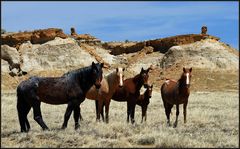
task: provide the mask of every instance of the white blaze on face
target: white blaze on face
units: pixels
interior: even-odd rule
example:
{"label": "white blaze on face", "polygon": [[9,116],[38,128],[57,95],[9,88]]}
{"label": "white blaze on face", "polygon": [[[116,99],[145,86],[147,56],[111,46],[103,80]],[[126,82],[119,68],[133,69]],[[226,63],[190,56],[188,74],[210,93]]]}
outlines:
{"label": "white blaze on face", "polygon": [[189,85],[189,73],[186,73],[186,84]]}
{"label": "white blaze on face", "polygon": [[123,73],[122,68],[119,68],[118,70],[120,74],[120,81],[119,85],[122,86],[123,86],[123,82],[122,73]]}
{"label": "white blaze on face", "polygon": [[169,84],[170,80],[166,80],[165,83],[168,84]]}

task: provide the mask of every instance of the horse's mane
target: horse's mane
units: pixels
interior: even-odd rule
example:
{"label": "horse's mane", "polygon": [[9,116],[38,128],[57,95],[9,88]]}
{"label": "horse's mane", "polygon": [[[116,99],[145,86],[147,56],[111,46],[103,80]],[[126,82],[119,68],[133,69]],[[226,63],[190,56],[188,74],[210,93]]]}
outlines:
{"label": "horse's mane", "polygon": [[79,83],[79,84],[83,90],[87,90],[94,84],[93,79],[92,80],[90,76],[89,76],[92,70],[91,65],[86,67],[85,67],[74,70],[72,70],[64,74],[63,73],[63,77],[66,77],[71,80],[75,82]]}

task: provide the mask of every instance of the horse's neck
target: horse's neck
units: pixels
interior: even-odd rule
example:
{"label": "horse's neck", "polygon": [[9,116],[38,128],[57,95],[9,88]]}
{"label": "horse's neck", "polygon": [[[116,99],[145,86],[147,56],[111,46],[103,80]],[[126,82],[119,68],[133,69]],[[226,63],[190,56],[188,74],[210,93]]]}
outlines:
{"label": "horse's neck", "polygon": [[110,93],[111,92],[115,92],[115,90],[116,90],[118,86],[117,73],[115,72],[113,72],[106,77],[108,84]]}
{"label": "horse's neck", "polygon": [[186,82],[182,77],[178,80],[177,85],[179,92],[180,95],[185,95],[186,92],[188,92],[188,88],[186,86]]}
{"label": "horse's neck", "polygon": [[134,77],[134,81],[136,85],[136,90],[140,90],[144,82],[143,81],[142,79],[141,81],[140,74],[138,74],[138,75]]}
{"label": "horse's neck", "polygon": [[91,76],[91,69],[89,68],[85,68],[85,70],[79,70],[74,74],[77,76],[75,76],[79,83],[79,84],[85,92],[91,88],[92,86],[93,84],[94,86],[94,80],[88,77]]}

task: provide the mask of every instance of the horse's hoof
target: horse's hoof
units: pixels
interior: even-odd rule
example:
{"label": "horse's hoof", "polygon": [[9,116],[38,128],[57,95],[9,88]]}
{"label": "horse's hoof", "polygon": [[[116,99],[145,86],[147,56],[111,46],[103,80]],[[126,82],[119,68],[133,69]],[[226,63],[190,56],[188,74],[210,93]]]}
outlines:
{"label": "horse's hoof", "polygon": [[79,123],[78,125],[75,125],[75,130],[79,129],[80,127]]}
{"label": "horse's hoof", "polygon": [[177,123],[174,123],[173,128],[176,128],[177,127]]}
{"label": "horse's hoof", "polygon": [[66,129],[66,126],[62,126],[61,128],[62,130]]}
{"label": "horse's hoof", "polygon": [[134,118],[132,121],[131,119],[131,123],[134,124],[135,122]]}
{"label": "horse's hoof", "polygon": [[47,128],[43,128],[43,131],[49,131],[51,129]]}

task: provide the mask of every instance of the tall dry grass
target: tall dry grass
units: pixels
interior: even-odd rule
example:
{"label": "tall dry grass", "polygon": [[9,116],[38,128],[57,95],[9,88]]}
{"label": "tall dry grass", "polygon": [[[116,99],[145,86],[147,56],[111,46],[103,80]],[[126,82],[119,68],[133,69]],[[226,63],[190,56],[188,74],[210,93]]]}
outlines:
{"label": "tall dry grass", "polygon": [[[63,120],[63,116],[66,109],[66,105],[50,105],[42,103],[41,105],[43,118],[51,130],[49,131],[42,131],[39,125],[33,119],[32,109],[28,116],[31,127],[30,133],[19,133],[20,129],[16,109],[16,96],[15,92],[1,94],[1,147],[72,147],[70,148],[88,147],[173,147],[239,147],[239,97],[237,92],[195,92],[191,93],[187,110],[187,123],[183,124],[182,104],[180,108],[179,122],[177,128],[167,127],[166,123],[166,119],[160,93],[154,90],[153,96],[149,105],[147,123],[141,123],[141,108],[137,106],[135,115],[136,121],[136,125],[126,124],[126,103],[120,103],[112,100],[110,107],[110,120],[108,124],[101,122],[97,124],[95,114],[95,103],[91,100],[86,99],[81,106],[84,121],[80,122],[81,128],[75,132],[74,127],[74,121],[72,115],[69,121],[67,130],[60,130]],[[175,108],[174,106],[171,117],[172,124],[175,119]]]}

